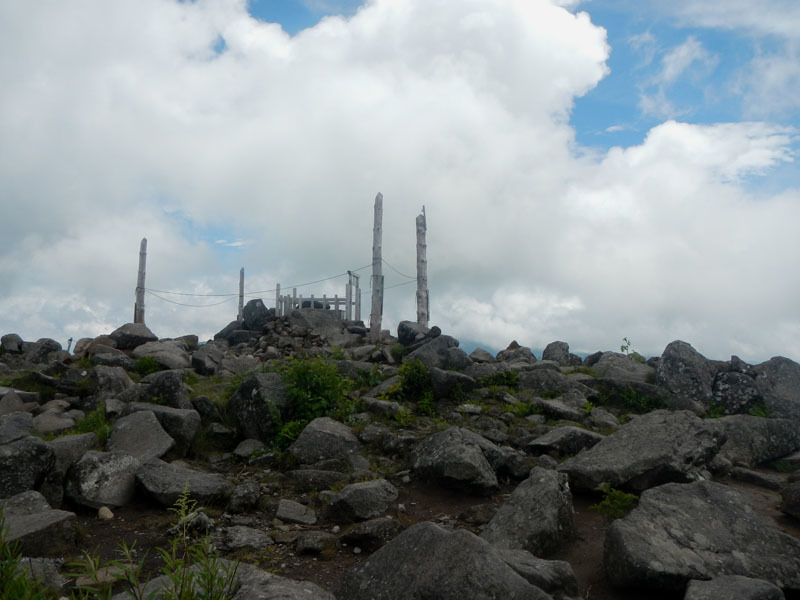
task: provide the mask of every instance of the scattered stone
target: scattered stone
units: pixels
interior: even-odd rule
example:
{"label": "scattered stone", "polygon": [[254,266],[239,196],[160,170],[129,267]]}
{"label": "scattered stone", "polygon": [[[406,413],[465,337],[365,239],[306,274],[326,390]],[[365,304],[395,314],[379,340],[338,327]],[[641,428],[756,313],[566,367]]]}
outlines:
{"label": "scattered stone", "polygon": [[310,508],[297,502],[287,499],[281,499],[275,516],[282,521],[290,523],[297,523],[307,525],[314,525],[317,521],[317,517],[315,512]]}
{"label": "scattered stone", "polygon": [[104,505],[119,507],[128,505],[134,497],[136,473],[141,465],[140,461],[128,453],[114,452],[104,452],[89,450],[72,467],[68,473],[65,488],[65,495],[77,503],[96,509]]}
{"label": "scattered stone", "polygon": [[143,463],[155,458],[160,458],[175,446],[175,440],[166,433],[153,412],[149,410],[132,413],[125,417],[120,418],[115,422],[108,440],[107,447],[110,452],[124,453],[134,457]]}
{"label": "scattered stone", "polygon": [[398,490],[384,478],[371,481],[351,484],[344,488],[332,498],[327,507],[327,517],[335,522],[346,523],[368,519],[379,516],[386,511],[391,504],[398,496]]}
{"label": "scattered stone", "polygon": [[602,435],[588,430],[572,426],[558,427],[543,435],[536,438],[527,445],[526,450],[534,455],[545,454],[552,454],[556,456],[563,456],[574,455],[583,450],[592,447],[603,439]]}
{"label": "scattered stone", "polygon": [[97,518],[100,520],[110,520],[114,518],[113,512],[106,506],[101,506],[98,510]]}

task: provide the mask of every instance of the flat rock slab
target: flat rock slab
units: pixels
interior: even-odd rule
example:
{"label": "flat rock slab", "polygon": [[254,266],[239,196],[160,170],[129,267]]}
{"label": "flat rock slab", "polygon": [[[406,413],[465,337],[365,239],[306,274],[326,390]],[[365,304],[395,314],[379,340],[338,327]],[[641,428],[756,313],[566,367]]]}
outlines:
{"label": "flat rock slab", "polygon": [[34,556],[47,553],[60,546],[72,551],[76,540],[76,532],[73,525],[76,515],[71,512],[51,508],[43,496],[38,492],[31,490],[18,494],[0,502],[4,517],[4,541],[10,543],[19,543],[21,552],[25,555]]}
{"label": "flat rock slab", "polygon": [[152,411],[139,411],[118,419],[115,423],[108,440],[107,447],[109,451],[125,453],[133,456],[143,463],[155,458],[160,458],[175,446],[175,441],[163,428]]}
{"label": "flat rock slab", "polygon": [[605,542],[604,561],[609,581],[616,587],[662,590],[682,590],[691,579],[709,579],[724,575],[739,575],[768,581],[787,591],[800,592],[800,541],[776,529],[771,521],[757,515],[743,495],[725,485],[705,481],[688,484],[666,484],[642,493],[638,506],[626,517],[613,522],[608,531]]}
{"label": "flat rock slab", "polygon": [[784,593],[775,585],[766,581],[739,576],[722,576],[708,581],[693,580],[688,584],[684,600],[784,600]]}
{"label": "flat rock slab", "polygon": [[185,490],[191,498],[202,504],[222,502],[230,498],[234,485],[222,477],[165,462],[155,458],[143,465],[136,474],[136,479],[143,488],[162,505],[173,506],[179,497]]}
{"label": "flat rock slab", "polygon": [[593,447],[605,437],[595,432],[573,426],[562,426],[554,429],[530,442],[526,447],[527,451],[535,455],[546,454],[551,454],[560,456],[576,454],[582,450]]}
{"label": "flat rock slab", "polygon": [[471,600],[545,600],[553,597],[527,581],[501,558],[499,551],[485,541],[466,530],[447,531],[430,522],[424,522],[413,526],[396,537],[345,576],[336,594],[338,598],[353,600],[463,600],[467,598]]}
{"label": "flat rock slab", "polygon": [[291,523],[295,523],[307,525],[312,525],[316,523],[317,519],[316,513],[310,508],[297,502],[287,499],[281,499],[277,508],[276,517],[282,521]]}
{"label": "flat rock slab", "polygon": [[377,517],[384,513],[392,502],[398,498],[398,490],[384,478],[371,481],[349,484],[333,497],[327,507],[327,517],[338,522],[353,522]]}
{"label": "flat rock slab", "polygon": [[688,411],[675,411],[657,410],[636,418],[589,449],[559,464],[558,470],[568,474],[573,489],[581,491],[592,491],[603,483],[608,483],[614,487],[625,487],[640,491],[668,482],[688,482],[700,479],[710,460],[714,457],[725,440],[723,428],[713,420],[703,420]]}

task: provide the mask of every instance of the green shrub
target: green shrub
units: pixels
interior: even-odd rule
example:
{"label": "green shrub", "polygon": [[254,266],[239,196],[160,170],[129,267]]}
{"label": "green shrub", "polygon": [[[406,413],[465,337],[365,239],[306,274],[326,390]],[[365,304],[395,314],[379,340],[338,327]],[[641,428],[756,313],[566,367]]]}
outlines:
{"label": "green shrub", "polygon": [[144,356],[137,359],[135,365],[135,371],[143,377],[156,372],[163,370],[163,366],[151,356]]}
{"label": "green shrub", "polygon": [[725,415],[724,408],[720,405],[716,404],[712,404],[705,412],[703,416],[706,418],[714,419],[723,417]]}
{"label": "green shrub", "polygon": [[335,365],[321,358],[295,359],[285,369],[282,376],[287,388],[287,395],[290,405],[291,420],[301,420],[310,421],[315,418],[330,415],[337,411],[347,401],[347,394],[352,384],[348,379],[341,375]]}
{"label": "green shrub", "polygon": [[294,421],[290,421],[282,425],[275,438],[274,443],[275,448],[282,451],[288,448],[299,436],[308,423],[306,420],[295,420]]}
{"label": "green shrub", "polygon": [[504,386],[511,388],[517,388],[519,384],[518,372],[509,370],[507,371],[500,371],[478,379],[477,382],[480,387]]}
{"label": "green shrub", "polygon": [[768,408],[763,402],[759,402],[753,406],[748,410],[748,414],[752,416],[763,418],[770,418],[771,416]]}
{"label": "green shrub", "polygon": [[87,433],[96,433],[100,446],[104,446],[111,432],[112,426],[108,421],[106,417],[104,404],[101,400],[95,410],[87,414],[84,419],[77,422],[74,428],[70,429],[70,433],[76,433],[80,434]]}
{"label": "green shrub", "polygon": [[434,416],[436,412],[435,407],[435,402],[432,390],[426,390],[423,394],[417,403],[417,411],[422,414],[429,416]]}
{"label": "green shrub", "polygon": [[431,381],[429,372],[427,368],[419,359],[414,358],[404,362],[398,369],[398,373],[400,377],[400,394],[403,400],[417,402],[422,399],[425,393],[431,390]]}
{"label": "green shrub", "polygon": [[768,466],[779,472],[784,473],[792,473],[796,471],[800,470],[800,464],[799,464],[786,460],[781,459],[771,462]]}
{"label": "green shrub", "polygon": [[609,522],[627,515],[635,506],[638,500],[638,496],[612,488],[608,483],[595,489],[603,493],[603,500],[597,504],[591,505],[590,509],[600,514]]}
{"label": "green shrub", "polygon": [[533,413],[532,408],[532,402],[519,402],[518,403],[508,406],[507,411],[519,417],[525,417],[530,415]]}
{"label": "green shrub", "polygon": [[628,386],[620,395],[620,399],[624,408],[636,413],[641,414],[665,407],[663,401],[659,398],[649,396],[641,394],[632,387]]}

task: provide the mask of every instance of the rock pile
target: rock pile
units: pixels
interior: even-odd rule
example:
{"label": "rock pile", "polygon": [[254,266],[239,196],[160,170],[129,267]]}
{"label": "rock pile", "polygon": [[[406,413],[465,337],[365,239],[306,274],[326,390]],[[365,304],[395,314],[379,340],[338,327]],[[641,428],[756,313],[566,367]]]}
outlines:
{"label": "rock pile", "polygon": [[[161,340],[142,324],[127,324],[107,335],[78,341],[72,355],[50,338],[28,343],[14,333],[0,337],[0,504],[5,522],[4,542],[17,542],[27,558],[70,558],[79,555],[77,518],[102,508],[107,527],[116,509],[135,506],[164,511],[186,493],[203,507],[196,524],[223,557],[238,558],[255,551],[260,566],[240,564],[233,599],[577,599],[589,585],[576,575],[576,564],[553,558],[582,543],[576,535],[575,495],[590,495],[600,502],[602,489],[639,494],[638,506],[609,525],[603,551],[605,598],[634,591],[672,598],[780,598],[800,595],[800,540],[782,531],[775,520],[760,515],[731,484],[739,480],[781,494],[776,506],[789,520],[800,519],[800,477],[785,473],[800,466],[800,365],[779,356],[759,365],[706,359],[684,341],[673,342],[655,359],[602,351],[581,359],[563,341],[548,344],[541,360],[515,342],[495,356],[480,348],[468,356],[453,337],[405,321],[378,345],[369,344],[364,323],[343,321],[329,310],[302,309],[280,318],[256,299],[245,306],[243,321],[234,321],[203,345],[193,336]],[[451,491],[465,509],[458,515],[434,515],[418,503],[427,490]],[[289,557],[310,557],[304,581],[274,574],[270,554],[285,564]],[[345,555],[347,568],[321,586],[315,571]],[[62,595],[71,586],[53,568],[34,574]],[[316,359],[306,380],[289,383],[286,373],[295,365]],[[339,388],[338,405],[326,400],[325,382]],[[156,577],[147,586],[165,585]]]}

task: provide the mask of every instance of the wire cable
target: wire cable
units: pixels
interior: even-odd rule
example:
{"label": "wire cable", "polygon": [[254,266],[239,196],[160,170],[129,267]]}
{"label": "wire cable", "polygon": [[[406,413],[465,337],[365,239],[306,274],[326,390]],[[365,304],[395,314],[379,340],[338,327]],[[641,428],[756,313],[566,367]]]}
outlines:
{"label": "wire cable", "polygon": [[185,296],[200,297],[227,297],[238,296],[238,293],[226,294],[206,294],[190,293],[182,292],[168,291],[150,288],[145,288],[145,291],[151,292],[156,292],[164,294],[179,295]]}
{"label": "wire cable", "polygon": [[382,258],[382,262],[384,263],[394,271],[398,274],[408,279],[412,279],[416,280],[418,278],[410,276],[403,273],[391,265],[389,262]]}
{"label": "wire cable", "polygon": [[148,289],[144,289],[148,294],[166,302],[177,305],[187,307],[201,308],[217,306],[228,302],[234,299],[234,297],[230,297],[222,301],[209,304],[202,305],[198,305],[183,303],[171,300],[167,298],[162,297]]}

